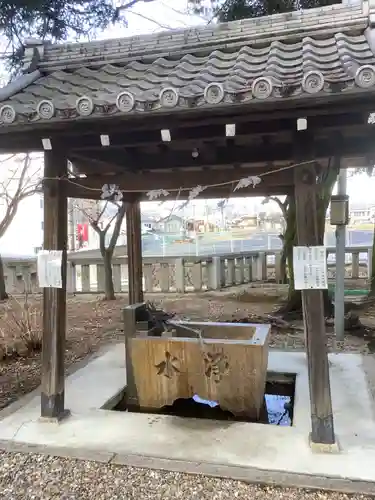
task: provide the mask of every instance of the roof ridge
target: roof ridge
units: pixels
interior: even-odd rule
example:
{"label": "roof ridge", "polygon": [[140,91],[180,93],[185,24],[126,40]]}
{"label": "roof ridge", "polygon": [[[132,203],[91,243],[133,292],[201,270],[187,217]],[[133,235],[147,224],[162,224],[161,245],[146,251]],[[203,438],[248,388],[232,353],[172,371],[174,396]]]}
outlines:
{"label": "roof ridge", "polygon": [[108,62],[125,62],[131,60],[153,60],[159,56],[170,57],[177,56],[183,53],[199,53],[217,48],[223,50],[237,49],[238,45],[247,43],[259,45],[274,40],[294,39],[309,36],[327,36],[338,31],[352,31],[366,28],[369,22],[369,9],[366,1],[356,6],[337,4],[311,9],[223,23],[215,25],[196,26],[151,34],[79,43],[51,44],[36,39],[25,42],[24,72],[28,73],[37,69],[47,72],[62,69],[74,68],[78,65],[95,66]]}
{"label": "roof ridge", "polygon": [[[281,102],[286,99],[330,98],[375,91],[375,56],[368,39],[372,43],[368,33],[363,29],[359,36],[349,36],[336,32],[317,41],[304,37],[289,44],[287,51],[282,49],[280,42],[271,41],[266,50],[238,44],[238,51],[223,56],[219,50],[213,50],[209,56],[182,56],[165,64],[160,57],[148,64],[136,63],[119,66],[103,65],[95,69],[58,70],[41,76],[22,90],[21,81],[18,85],[19,93],[9,87],[3,89],[3,100],[0,112],[0,129],[8,125],[22,126],[29,124],[55,123],[67,120],[93,119],[111,115],[125,118],[140,113],[167,113],[233,105],[258,105],[263,101]],[[23,75],[22,80],[38,76],[37,72]]]}

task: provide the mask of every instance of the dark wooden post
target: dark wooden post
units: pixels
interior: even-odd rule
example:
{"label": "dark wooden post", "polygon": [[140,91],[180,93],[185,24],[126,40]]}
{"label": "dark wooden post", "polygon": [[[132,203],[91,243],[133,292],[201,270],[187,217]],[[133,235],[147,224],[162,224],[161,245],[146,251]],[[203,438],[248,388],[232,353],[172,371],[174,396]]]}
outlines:
{"label": "dark wooden post", "polygon": [[67,174],[67,158],[62,150],[58,149],[45,152],[44,157],[44,213],[44,250],[63,250],[62,269],[62,288],[44,288],[43,295],[43,337],[42,360],[41,389],[41,416],[45,418],[61,419],[68,413],[64,407],[64,367],[66,320],[66,273],[67,257],[66,253],[67,245],[67,199],[63,182],[56,179]]}
{"label": "dark wooden post", "polygon": [[141,223],[141,212],[139,199],[135,199],[129,203],[126,213],[127,242],[128,266],[129,305],[143,302],[143,281],[142,258],[142,246]]}
{"label": "dark wooden post", "polygon": [[123,308],[123,319],[125,340],[126,370],[126,404],[128,410],[135,409],[139,407],[137,387],[135,382],[132,357],[132,338],[136,338],[137,328],[136,319],[138,311],[145,309],[145,304],[133,304]]}
{"label": "dark wooden post", "polygon": [[[322,290],[302,290],[302,297],[303,315],[307,350],[308,368],[312,425],[311,444],[334,445],[335,441],[330,387],[329,372],[324,315],[323,294]],[[314,246],[319,245],[316,203],[316,191],[318,187],[316,183],[316,175],[314,165],[308,165],[294,168],[295,193],[298,243],[301,246]]]}

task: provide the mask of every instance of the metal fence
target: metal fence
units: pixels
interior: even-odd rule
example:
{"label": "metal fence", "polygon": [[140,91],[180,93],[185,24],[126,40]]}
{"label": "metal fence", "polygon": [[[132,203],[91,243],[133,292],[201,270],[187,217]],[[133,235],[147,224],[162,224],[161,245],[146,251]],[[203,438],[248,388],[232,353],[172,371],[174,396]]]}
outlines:
{"label": "metal fence", "polygon": [[[171,236],[151,235],[143,238],[143,256],[165,256],[165,257],[178,255],[185,256],[205,256],[254,251],[275,250],[280,250],[282,247],[281,241],[277,232],[268,232],[257,232],[240,235],[237,233],[235,238],[232,233],[205,233],[200,235],[192,241],[183,241],[176,236],[174,241]],[[373,231],[367,230],[362,230],[348,229],[346,237],[346,246],[349,247],[372,247]],[[327,232],[325,236],[325,245],[329,247],[335,247],[335,236],[334,232]],[[368,254],[364,254],[360,259],[366,259]]]}

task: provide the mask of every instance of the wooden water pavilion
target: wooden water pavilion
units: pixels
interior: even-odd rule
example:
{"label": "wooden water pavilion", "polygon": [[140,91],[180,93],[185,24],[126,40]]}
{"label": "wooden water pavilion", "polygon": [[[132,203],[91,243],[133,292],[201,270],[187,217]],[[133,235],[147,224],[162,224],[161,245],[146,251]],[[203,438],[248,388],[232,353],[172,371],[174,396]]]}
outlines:
{"label": "wooden water pavilion", "polygon": [[[2,153],[44,151],[44,250],[63,250],[63,287],[44,289],[44,319],[41,406],[41,417],[60,419],[64,414],[64,363],[66,320],[67,197],[100,199],[103,184],[118,184],[128,204],[127,212],[130,304],[143,301],[140,214],[140,202],[150,190],[165,189],[174,197],[179,189],[227,183],[223,186],[208,187],[200,197],[225,197],[231,195],[235,181],[250,176],[264,175],[261,184],[236,191],[239,196],[295,193],[299,245],[318,245],[315,194],[319,187],[316,168],[325,169],[331,160],[337,167],[373,164],[375,129],[368,121],[375,95],[375,1],[371,0],[352,7],[341,4],[305,11],[122,39],[55,45],[33,40],[26,41],[22,75],[0,90],[0,149]],[[321,290],[303,291],[303,302],[310,384],[312,443],[335,444]],[[73,166],[74,178],[68,170],[68,164]]]}

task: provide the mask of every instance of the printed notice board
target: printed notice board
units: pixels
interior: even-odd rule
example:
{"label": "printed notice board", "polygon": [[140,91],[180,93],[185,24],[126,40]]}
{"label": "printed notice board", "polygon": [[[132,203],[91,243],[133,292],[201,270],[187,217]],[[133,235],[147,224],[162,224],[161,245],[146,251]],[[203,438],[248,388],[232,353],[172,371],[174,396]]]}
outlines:
{"label": "printed notice board", "polygon": [[327,254],[325,246],[312,246],[308,247],[300,246],[295,246],[293,249],[293,265],[295,290],[328,289],[327,270]]}
{"label": "printed notice board", "polygon": [[38,253],[37,260],[37,270],[39,286],[41,288],[62,288],[62,251],[56,250],[43,250]]}

